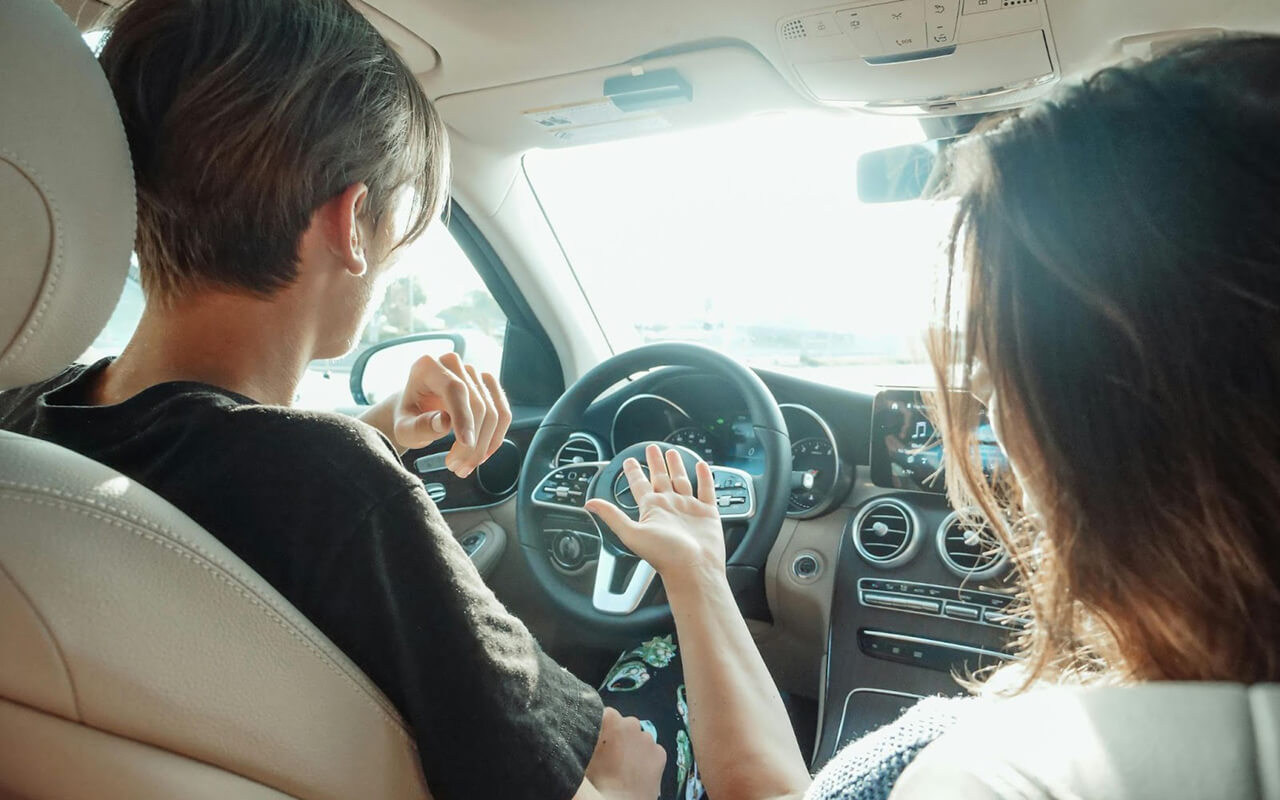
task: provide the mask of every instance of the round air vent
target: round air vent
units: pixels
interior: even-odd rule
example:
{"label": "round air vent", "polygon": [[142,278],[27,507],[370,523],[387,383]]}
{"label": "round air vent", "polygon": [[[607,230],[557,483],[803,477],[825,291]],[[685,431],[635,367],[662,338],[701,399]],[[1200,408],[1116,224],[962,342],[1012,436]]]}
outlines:
{"label": "round air vent", "polygon": [[885,499],[874,501],[862,509],[853,522],[851,535],[858,552],[869,562],[881,567],[894,567],[907,562],[919,548],[919,523],[915,513],[909,506],[897,500]]}
{"label": "round air vent", "polygon": [[572,433],[566,442],[557,452],[553,462],[554,468],[577,463],[603,461],[603,446],[600,441],[590,434],[579,432]]}
{"label": "round air vent", "polygon": [[492,456],[476,469],[475,476],[482,489],[491,495],[502,496],[511,492],[517,484],[523,456],[518,446],[509,439],[505,439]]}
{"label": "round air vent", "polygon": [[938,528],[936,540],[939,555],[946,567],[960,577],[980,580],[995,577],[1004,569],[1007,559],[1007,554],[988,525],[975,525],[976,518],[956,511],[946,517]]}

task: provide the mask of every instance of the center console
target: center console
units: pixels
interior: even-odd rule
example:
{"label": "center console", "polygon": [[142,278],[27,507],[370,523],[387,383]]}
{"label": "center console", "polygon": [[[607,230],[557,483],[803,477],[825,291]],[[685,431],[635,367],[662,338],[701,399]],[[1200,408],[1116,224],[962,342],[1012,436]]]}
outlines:
{"label": "center console", "polygon": [[823,720],[812,767],[818,770],[844,744],[895,719],[922,695],[963,695],[957,676],[996,667],[1009,660],[1009,639],[1026,622],[1013,614],[1007,557],[993,538],[967,515],[954,512],[936,485],[940,446],[921,409],[921,398],[915,392],[883,392],[877,397],[870,468],[860,469],[853,497],[856,505],[843,531],[837,560],[824,681]]}

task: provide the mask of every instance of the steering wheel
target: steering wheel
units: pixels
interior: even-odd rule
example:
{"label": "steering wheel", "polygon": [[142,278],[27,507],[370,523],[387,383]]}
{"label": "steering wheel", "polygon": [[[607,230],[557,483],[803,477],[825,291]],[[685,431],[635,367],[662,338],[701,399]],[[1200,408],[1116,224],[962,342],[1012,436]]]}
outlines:
{"label": "steering wheel", "polygon": [[[764,459],[764,474],[756,476],[732,467],[712,466],[717,502],[727,535],[746,526],[739,542],[729,553],[727,563],[731,575],[759,578],[783,522],[791,487],[791,450],[786,425],[775,398],[757,375],[742,364],[708,347],[685,343],[659,343],[640,347],[607,359],[580,378],[556,402],[533,437],[520,473],[517,497],[517,523],[522,550],[536,582],[568,623],[618,637],[640,636],[673,625],[669,604],[644,604],[654,583],[655,569],[629,551],[603,521],[582,507],[593,496],[611,501],[634,519],[639,515],[621,467],[626,458],[635,457],[644,465],[644,448],[650,444],[680,451],[691,477],[699,456],[686,448],[660,442],[639,442],[615,454],[611,460],[553,467],[553,458],[572,433],[580,431],[585,410],[603,391],[638,372],[660,366],[686,366],[723,379],[740,393]],[[589,597],[569,585],[567,572],[552,565],[558,550],[570,549],[579,555],[598,550],[593,590]],[[737,592],[759,580],[730,580]]]}

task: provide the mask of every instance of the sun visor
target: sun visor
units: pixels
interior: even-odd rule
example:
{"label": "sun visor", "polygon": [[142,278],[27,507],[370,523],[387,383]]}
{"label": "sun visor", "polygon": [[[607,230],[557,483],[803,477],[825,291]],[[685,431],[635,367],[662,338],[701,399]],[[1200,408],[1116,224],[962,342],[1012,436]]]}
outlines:
{"label": "sun visor", "polygon": [[1045,0],[873,0],[866,2],[816,9],[783,18],[777,22],[777,36],[782,50],[799,83],[818,101],[830,105],[912,113],[975,113],[1023,104],[1042,92],[1060,76]]}
{"label": "sun visor", "polygon": [[361,0],[351,0],[352,6],[362,13],[404,60],[414,74],[419,75],[431,72],[439,65],[439,57],[436,50],[408,29],[376,8]]}
{"label": "sun visor", "polygon": [[539,148],[569,147],[683,128],[704,126],[773,110],[812,107],[792,89],[767,60],[751,47],[734,44],[660,55],[625,64],[515,84],[443,96],[434,103],[451,129],[473,141],[510,152]]}

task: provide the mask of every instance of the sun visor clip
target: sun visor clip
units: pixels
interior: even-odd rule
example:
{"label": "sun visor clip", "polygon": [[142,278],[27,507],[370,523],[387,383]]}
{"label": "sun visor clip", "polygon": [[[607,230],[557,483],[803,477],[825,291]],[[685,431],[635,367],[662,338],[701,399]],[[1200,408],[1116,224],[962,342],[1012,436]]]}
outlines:
{"label": "sun visor clip", "polygon": [[635,71],[631,74],[607,78],[604,83],[604,93],[617,108],[626,113],[688,103],[693,99],[692,85],[675,69],[668,68],[647,72]]}

